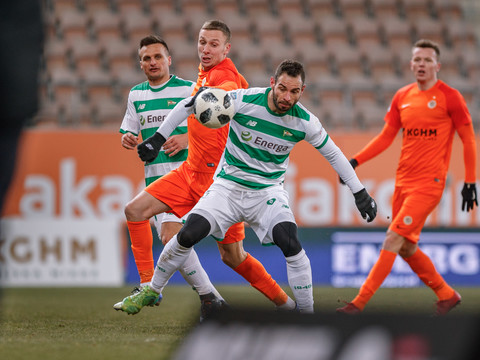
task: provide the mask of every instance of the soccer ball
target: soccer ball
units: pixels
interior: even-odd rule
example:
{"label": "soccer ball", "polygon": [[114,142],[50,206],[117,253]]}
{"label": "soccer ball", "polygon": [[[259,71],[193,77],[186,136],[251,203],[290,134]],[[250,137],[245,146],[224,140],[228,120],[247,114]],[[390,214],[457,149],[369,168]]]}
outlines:
{"label": "soccer ball", "polygon": [[193,111],[196,118],[201,124],[209,128],[217,129],[225,125],[230,121],[234,114],[234,108],[231,97],[225,90],[218,88],[208,88],[200,93],[195,100]]}

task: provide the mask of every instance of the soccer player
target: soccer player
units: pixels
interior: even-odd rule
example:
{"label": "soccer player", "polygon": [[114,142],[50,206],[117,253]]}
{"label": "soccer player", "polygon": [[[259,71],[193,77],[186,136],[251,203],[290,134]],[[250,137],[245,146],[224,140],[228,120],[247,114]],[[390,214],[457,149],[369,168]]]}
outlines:
{"label": "soccer player", "polygon": [[385,117],[384,129],[378,135],[349,161],[354,168],[381,153],[391,144],[400,129],[403,133],[402,148],[397,170],[392,209],[392,222],[389,227],[378,259],[353,301],[338,309],[337,312],[352,314],[361,312],[388,275],[398,254],[404,259],[423,282],[433,290],[438,298],[436,305],[436,315],[444,315],[461,302],[461,296],[447,284],[435,268],[431,260],[418,246],[419,237],[423,226],[428,216],[440,201],[445,185],[455,130],[462,140],[464,149],[465,183],[462,192],[462,210],[470,211],[478,204],[476,188],[476,146],[471,118],[464,99],[458,91],[437,78],[437,74],[440,69],[440,51],[437,44],[428,40],[420,40],[414,43],[410,67],[417,81],[398,90]]}
{"label": "soccer player", "polygon": [[[122,134],[121,143],[124,148],[132,150],[137,146],[139,133],[144,140],[153,134],[176,103],[192,94],[194,83],[170,74],[171,57],[167,43],[161,37],[151,35],[141,39],[138,50],[140,65],[148,80],[133,87],[129,94],[126,112],[120,130]],[[145,180],[147,186],[170,171],[178,167],[187,158],[187,125],[186,120],[173,131],[172,135],[165,143],[155,160],[145,165]],[[139,238],[135,236],[137,229],[149,224],[149,220],[138,221],[127,221],[127,225],[132,238],[132,249],[140,279],[140,288],[150,282],[154,272],[154,262],[152,249],[153,237]],[[192,251],[191,255],[179,271],[190,286],[197,291],[203,303],[214,297],[223,300],[210,281],[198,258],[196,252]],[[161,240],[164,245],[179,231],[184,221],[171,213],[164,213],[154,217],[154,223]],[[133,292],[140,291],[136,287]]]}
{"label": "soccer player", "polygon": [[[211,129],[201,126],[192,114],[188,119],[188,140],[189,146],[187,160],[179,167],[151,184],[126,205],[125,212],[127,221],[139,223],[134,232],[130,232],[133,241],[147,251],[152,234],[148,221],[153,215],[170,212],[181,218],[190,211],[210,185],[224,149],[228,133],[228,126],[218,129]],[[205,22],[199,33],[197,48],[200,61],[198,77],[194,92],[202,86],[213,86],[229,90],[248,87],[248,83],[238,71],[233,63],[227,56],[231,47],[230,41],[231,35],[230,30],[226,24],[217,20]],[[281,310],[292,310],[296,307],[295,303],[267,272],[261,263],[243,249],[244,229],[243,222],[232,226],[227,232],[216,240],[223,261],[275,304]],[[215,296],[202,309],[202,314],[214,312],[223,305]],[[125,310],[121,302],[114,305],[117,310]],[[184,113],[184,120],[190,114]],[[154,161],[156,156],[148,161]]]}
{"label": "soccer player", "polygon": [[[305,88],[305,72],[302,64],[292,60],[285,60],[277,68],[268,88],[238,89],[230,92],[236,114],[230,123],[230,131],[226,146],[221,170],[211,186],[190,213],[183,228],[164,248],[159,258],[151,284],[144,287],[142,291],[123,300],[122,310],[135,314],[144,306],[151,304],[162,292],[170,277],[188,257],[194,245],[207,236],[222,237],[232,224],[243,220],[249,223],[263,245],[278,245],[286,259],[288,281],[301,312],[313,313],[313,294],[310,262],[298,239],[295,219],[288,202],[288,195],[283,185],[291,151],[296,143],[305,140],[317,149],[329,162],[353,192],[356,204],[362,216],[370,222],[376,217],[376,203],[369,195],[346,158],[322,126],[318,118],[298,102]],[[175,107],[155,134],[138,146],[137,151],[142,159],[147,161],[154,158],[167,137],[186,115],[192,113],[194,99],[185,99]]]}

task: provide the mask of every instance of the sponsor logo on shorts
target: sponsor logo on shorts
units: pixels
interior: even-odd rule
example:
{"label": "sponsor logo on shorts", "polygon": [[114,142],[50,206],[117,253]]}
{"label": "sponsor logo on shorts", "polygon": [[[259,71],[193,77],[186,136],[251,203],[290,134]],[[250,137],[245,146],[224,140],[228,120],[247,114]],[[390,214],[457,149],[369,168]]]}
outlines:
{"label": "sponsor logo on shorts", "polygon": [[273,198],[267,201],[267,205],[273,205],[276,200],[276,198]]}

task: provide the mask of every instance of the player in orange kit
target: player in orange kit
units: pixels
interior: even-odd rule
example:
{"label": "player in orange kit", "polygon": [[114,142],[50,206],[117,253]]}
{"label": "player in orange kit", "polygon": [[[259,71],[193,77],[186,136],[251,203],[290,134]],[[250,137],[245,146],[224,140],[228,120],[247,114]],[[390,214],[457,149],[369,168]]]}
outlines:
{"label": "player in orange kit", "polygon": [[435,268],[430,258],[417,246],[422,228],[428,216],[440,202],[445,185],[455,130],[459,135],[464,147],[465,182],[462,192],[462,210],[467,212],[478,205],[476,186],[476,146],[472,121],[464,99],[460,93],[437,78],[437,74],[440,69],[438,44],[428,40],[420,40],[414,43],[410,67],[417,81],[402,88],[395,94],[385,118],[386,123],[381,133],[350,160],[354,168],[381,153],[392,143],[399,130],[403,131],[402,149],[396,175],[396,180],[392,208],[392,222],[388,229],[379,258],[353,301],[338,309],[337,312],[353,314],[361,312],[388,275],[398,254],[404,259],[423,282],[433,290],[438,298],[435,315],[444,315],[461,302],[461,296],[447,284]]}
{"label": "player in orange kit", "polygon": [[[157,214],[171,212],[180,218],[191,210],[213,181],[213,177],[223,152],[228,134],[228,125],[216,130],[203,127],[192,114],[188,119],[188,136],[189,148],[187,160],[179,167],[151,184],[126,205],[125,212],[128,223],[135,223],[135,229],[129,229],[133,244],[138,248],[150,243],[143,240],[152,236],[148,219]],[[248,83],[238,71],[227,55],[230,50],[230,30],[226,24],[216,19],[205,23],[200,30],[198,42],[198,54],[200,59],[199,72],[194,94],[203,86],[216,87],[229,90],[248,87]],[[281,309],[289,310],[295,308],[296,304],[281,288],[266,271],[262,264],[243,249],[244,229],[243,223],[238,223],[231,227],[223,239],[217,241],[222,260],[243,277],[255,288],[261,292]],[[210,298],[202,302],[202,318],[223,305],[212,293]],[[129,312],[122,303],[114,304],[115,309]],[[139,145],[138,150],[140,155],[141,149]]]}

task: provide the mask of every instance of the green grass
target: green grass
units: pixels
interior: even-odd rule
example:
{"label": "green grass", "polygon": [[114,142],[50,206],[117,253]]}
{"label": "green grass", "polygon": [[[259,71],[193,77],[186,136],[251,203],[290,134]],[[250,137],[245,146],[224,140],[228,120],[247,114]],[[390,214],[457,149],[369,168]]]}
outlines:
{"label": "green grass", "polygon": [[[186,286],[168,286],[164,293],[164,299],[159,307],[146,308],[134,316],[128,316],[124,313],[113,311],[112,304],[129,294],[130,288],[64,288],[2,289],[0,320],[0,354],[8,354],[8,360],[23,359],[112,359],[119,360],[140,357],[143,351],[148,351],[156,359],[168,359],[191,329],[198,323],[199,309],[198,298],[192,290]],[[435,297],[429,289],[422,288],[412,289],[379,289],[364,312],[386,312],[390,311],[429,314],[433,313]],[[256,306],[269,311],[273,306],[250,286],[220,286],[219,290],[232,307]],[[341,289],[315,287],[315,308],[319,311],[333,313],[339,305],[338,300],[350,300],[356,293],[357,289]],[[462,288],[458,289],[463,297],[463,302],[454,312],[458,314],[480,314],[480,288]]]}

